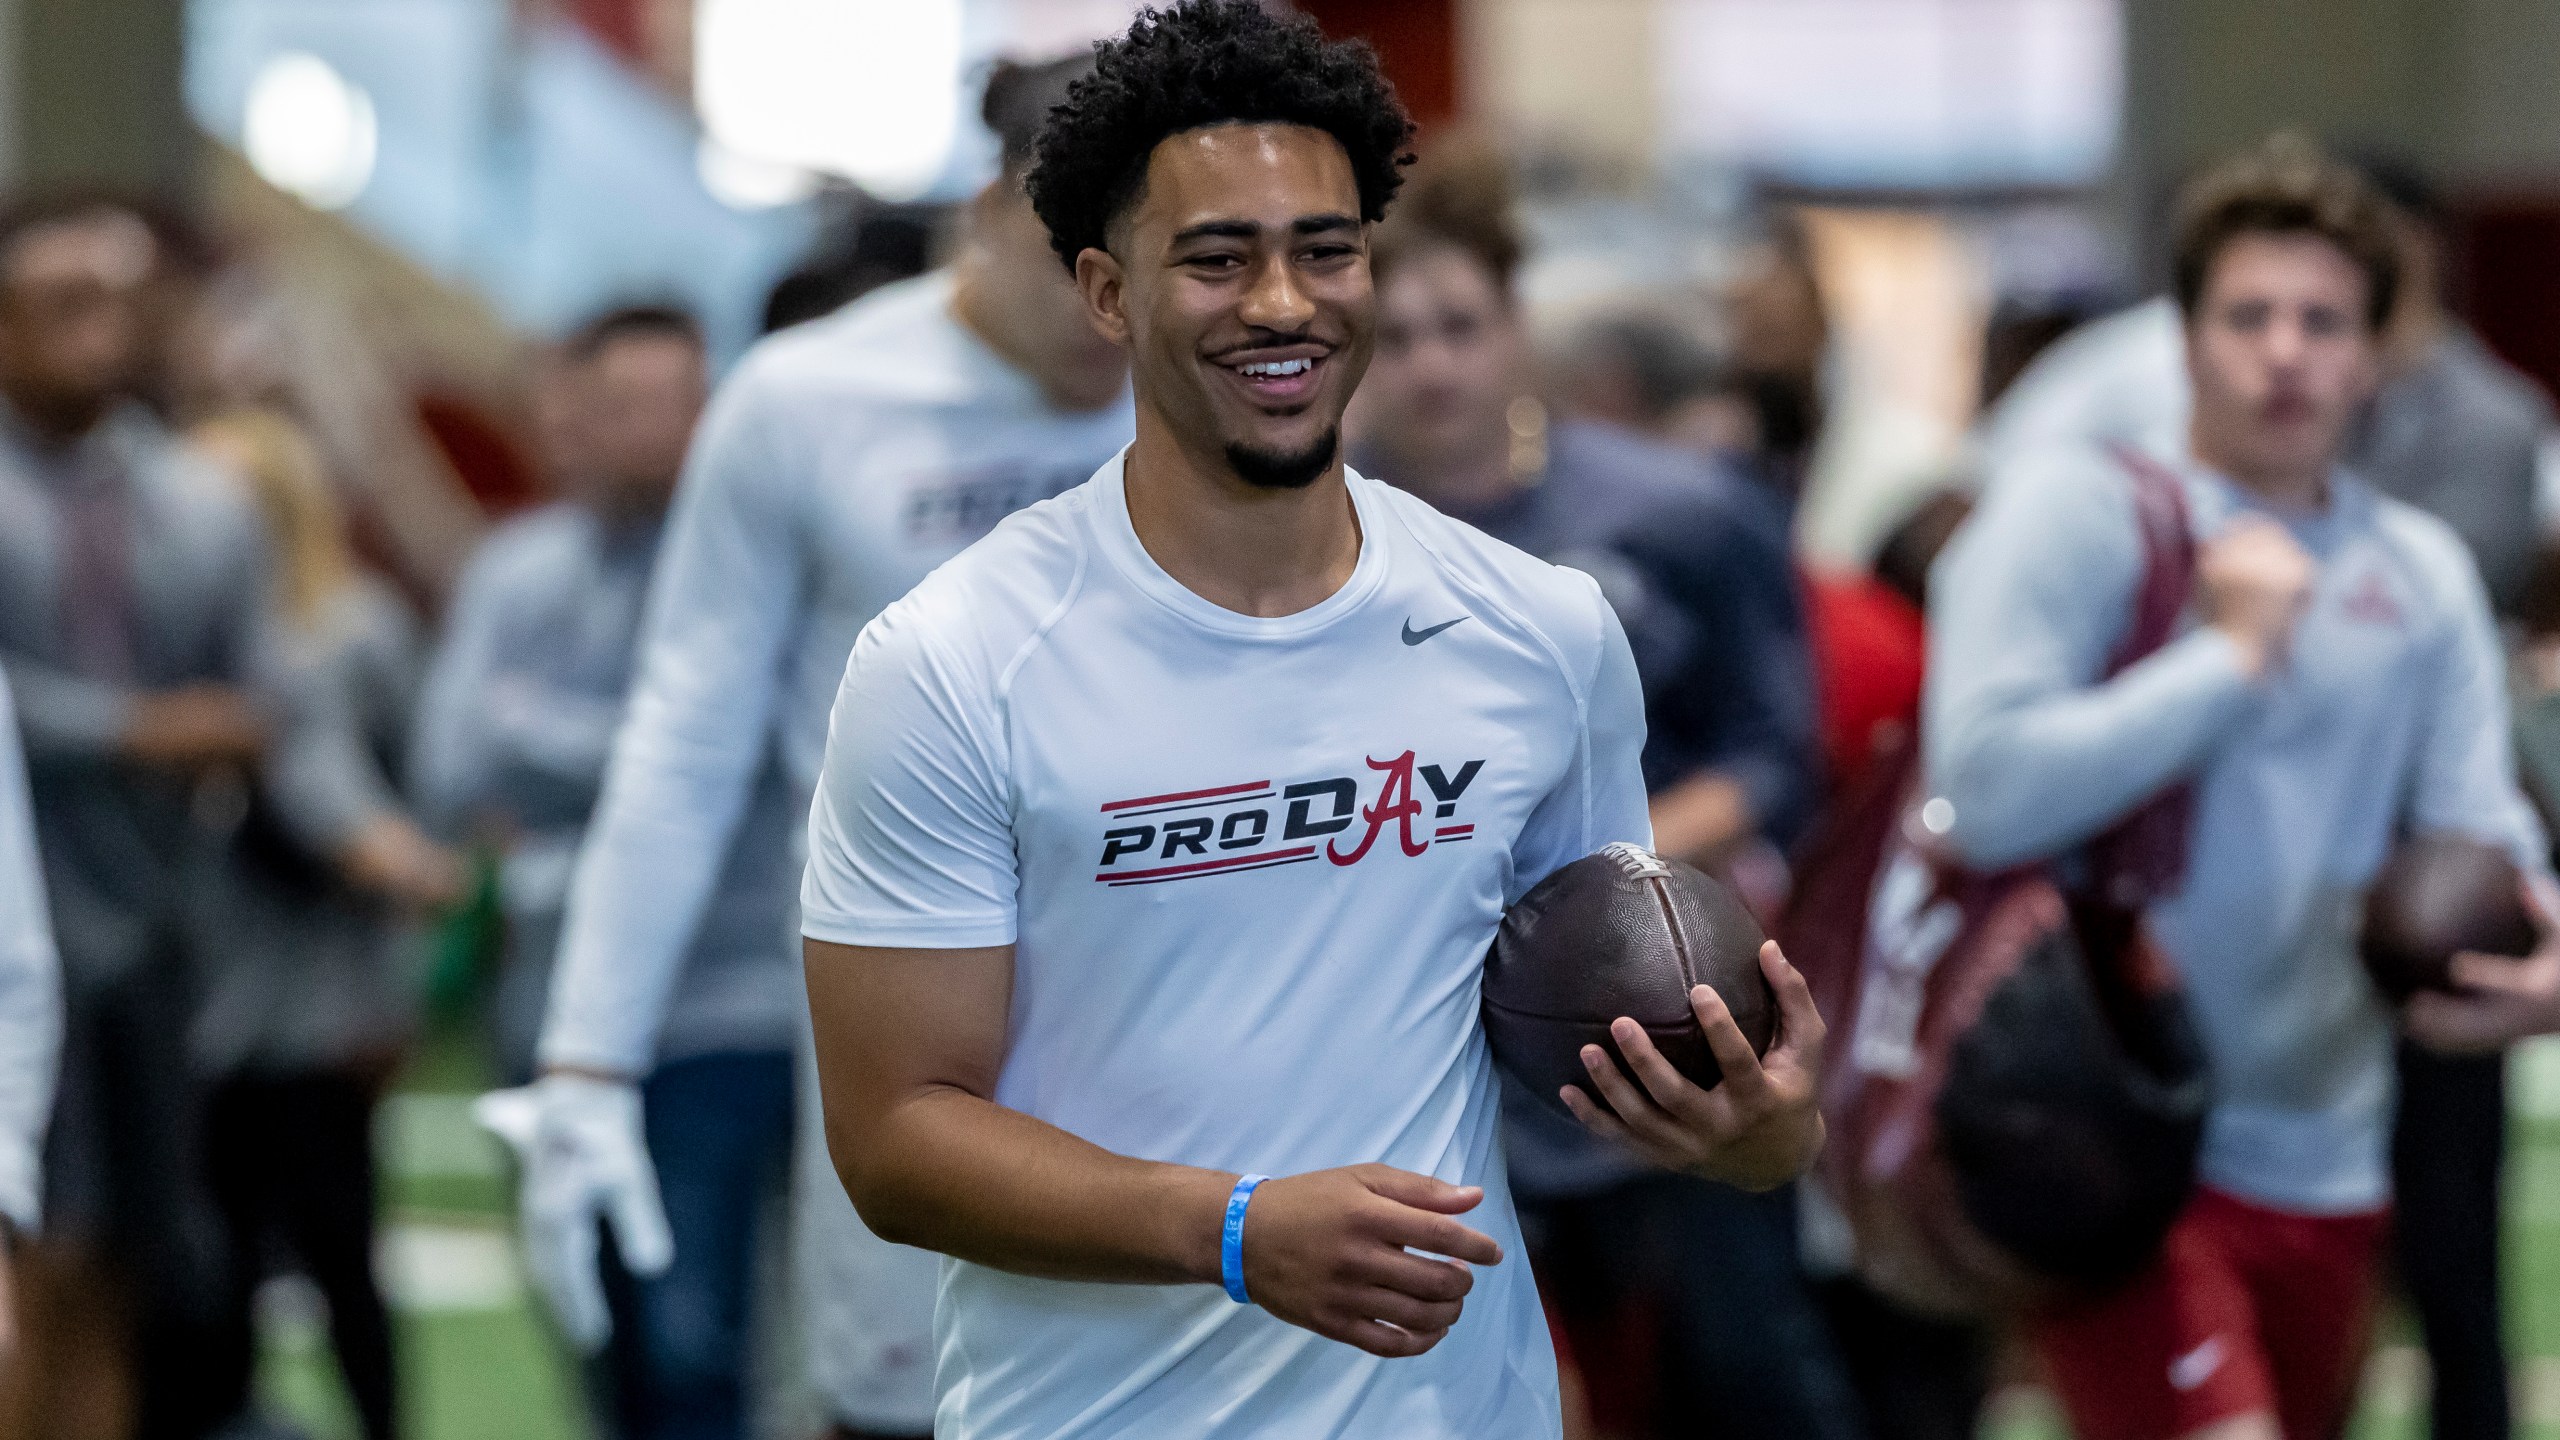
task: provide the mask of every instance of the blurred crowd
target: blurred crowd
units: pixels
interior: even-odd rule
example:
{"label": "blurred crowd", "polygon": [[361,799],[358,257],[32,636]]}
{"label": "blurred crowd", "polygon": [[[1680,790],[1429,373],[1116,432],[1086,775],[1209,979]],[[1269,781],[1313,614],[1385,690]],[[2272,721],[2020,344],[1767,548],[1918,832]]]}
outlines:
{"label": "blurred crowd", "polygon": [[[948,213],[886,211],[774,290],[767,342],[715,389],[697,320],[642,296],[536,348],[522,368],[534,501],[493,517],[459,569],[440,569],[371,457],[380,419],[308,373],[307,332],[276,321],[293,279],[148,204],[102,194],[26,195],[0,210],[0,666],[16,749],[0,767],[0,1301],[0,1436],[256,1436],[257,1288],[288,1269],[311,1279],[366,1440],[400,1434],[402,1368],[377,1271],[375,1113],[422,1031],[428,940],[490,903],[499,917],[470,1032],[500,1093],[481,1114],[521,1150],[529,1269],[584,1365],[598,1432],[638,1437],[742,1434],[760,1314],[790,1314],[823,1423],[846,1437],[927,1431],[931,1273],[861,1237],[816,1141],[792,921],[799,825],[836,670],[868,614],[1012,510],[1078,482],[1126,439],[1120,360],[1094,340],[1019,186],[1037,125],[1074,64],[1000,68],[986,102],[1007,166],[984,195]],[[1644,681],[1657,848],[1726,876],[1774,921],[1808,837],[1920,725],[1933,563],[1999,467],[2054,441],[2175,430],[2188,404],[2173,301],[2003,318],[1965,463],[1901,476],[1865,565],[1808,562],[1795,538],[1842,384],[1817,235],[1774,204],[1740,228],[1718,273],[1543,312],[1524,291],[1537,249],[1510,158],[1478,137],[1437,138],[1374,243],[1379,342],[1345,442],[1352,463],[1517,546],[1594,575],[1625,626]],[[1868,1284],[1817,1185],[1759,1196],[1637,1168],[1532,1102],[1511,1114],[1512,1176],[1567,1368],[1572,1433],[1948,1440],[1972,1434],[2004,1360],[1994,1328],[1916,1310]],[[2512,650],[2526,778],[2560,776],[2560,572],[2548,568],[2550,408],[2444,307],[2438,209],[2415,179],[2376,163],[2406,261],[2383,341],[2389,380],[2354,434],[2357,471],[2452,525],[2476,559]],[[2435,1362],[2439,1438],[2508,1433],[2496,1248],[2502,1090],[2497,1063],[2403,1051],[2403,1269]],[[1019,433],[1016,457],[937,472],[946,430]],[[762,1294],[760,1254],[788,1248],[798,1294]]]}

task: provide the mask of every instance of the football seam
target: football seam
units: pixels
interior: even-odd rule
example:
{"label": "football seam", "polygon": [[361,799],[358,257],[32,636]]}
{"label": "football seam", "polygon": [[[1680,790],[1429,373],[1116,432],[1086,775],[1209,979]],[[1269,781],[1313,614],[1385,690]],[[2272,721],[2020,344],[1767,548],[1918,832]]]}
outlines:
{"label": "football seam", "polygon": [[1686,937],[1671,899],[1667,882],[1659,877],[1646,880],[1663,915],[1668,936],[1678,962],[1683,982],[1684,999],[1689,990],[1699,983]]}

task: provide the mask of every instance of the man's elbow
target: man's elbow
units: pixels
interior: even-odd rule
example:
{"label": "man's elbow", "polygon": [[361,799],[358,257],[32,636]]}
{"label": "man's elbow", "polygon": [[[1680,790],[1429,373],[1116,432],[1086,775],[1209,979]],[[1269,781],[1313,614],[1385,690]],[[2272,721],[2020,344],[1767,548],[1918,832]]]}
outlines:
{"label": "man's elbow", "polygon": [[2006,788],[1994,778],[1973,773],[1976,767],[1959,764],[1934,773],[1916,816],[1917,827],[1928,843],[1944,850],[1965,867],[1980,871],[2000,870],[2038,857],[2041,837],[2036,831],[2034,811],[2026,796],[2003,794]]}
{"label": "man's elbow", "polygon": [[930,1248],[918,1208],[912,1201],[894,1158],[896,1146],[882,1143],[877,1129],[857,1138],[851,1126],[837,1124],[831,1117],[825,1128],[830,1163],[846,1195],[866,1228],[881,1239],[895,1244]]}

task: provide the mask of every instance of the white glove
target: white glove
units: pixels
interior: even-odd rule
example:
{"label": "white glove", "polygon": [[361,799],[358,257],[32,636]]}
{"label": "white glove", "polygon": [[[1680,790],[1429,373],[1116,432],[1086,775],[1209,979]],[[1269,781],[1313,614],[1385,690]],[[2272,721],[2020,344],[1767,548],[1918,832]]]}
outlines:
{"label": "white glove", "polygon": [[599,1225],[610,1222],[625,1268],[643,1279],[664,1273],[673,1260],[673,1240],[643,1136],[640,1093],[635,1085],[579,1075],[553,1074],[525,1087],[485,1093],[473,1104],[474,1119],[515,1148],[522,1170],[519,1198],[520,1224],[530,1277],[573,1344],[589,1354],[601,1348],[612,1329],[598,1271]]}

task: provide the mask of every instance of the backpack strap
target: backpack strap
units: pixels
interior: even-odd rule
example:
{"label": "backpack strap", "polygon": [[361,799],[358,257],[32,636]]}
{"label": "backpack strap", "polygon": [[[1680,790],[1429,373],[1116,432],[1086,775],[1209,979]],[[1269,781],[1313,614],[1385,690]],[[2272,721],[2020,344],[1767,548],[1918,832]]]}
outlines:
{"label": "backpack strap", "polygon": [[[2184,483],[2174,472],[2132,446],[2118,442],[2106,448],[2128,477],[2145,565],[2132,597],[2132,619],[2103,673],[2110,679],[2164,647],[2176,636],[2178,623],[2194,591],[2198,552],[2191,532]],[[2176,891],[2185,877],[2194,806],[2193,783],[2184,779],[2159,792],[2091,842],[2088,852],[2092,899],[2130,912]]]}
{"label": "backpack strap", "polygon": [[2144,568],[2134,594],[2131,623],[2105,668],[2109,679],[2167,645],[2177,634],[2177,624],[2191,596],[2196,578],[2197,554],[2191,531],[2184,482],[2166,467],[2129,444],[2113,441],[2106,449],[2128,476],[2136,524],[2144,554]]}

